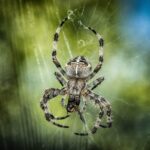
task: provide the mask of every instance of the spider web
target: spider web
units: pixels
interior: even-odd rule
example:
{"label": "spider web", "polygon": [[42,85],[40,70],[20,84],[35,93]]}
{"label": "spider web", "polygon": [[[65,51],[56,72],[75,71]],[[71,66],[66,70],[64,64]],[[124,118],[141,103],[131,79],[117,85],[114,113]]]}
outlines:
{"label": "spider web", "polygon": [[[12,25],[12,33],[7,32],[15,46],[13,50],[17,52],[13,56],[17,54],[23,53],[25,58],[23,63],[18,62],[23,57],[17,58],[14,62],[20,67],[16,68],[18,77],[19,98],[17,101],[9,103],[6,100],[6,111],[10,117],[7,121],[7,125],[0,122],[1,128],[1,134],[6,150],[8,139],[11,139],[18,144],[18,140],[22,142],[24,149],[32,149],[36,144],[38,148],[47,150],[52,149],[79,149],[83,150],[95,148],[96,149],[122,149],[122,145],[127,149],[135,149],[140,148],[144,150],[145,146],[148,142],[150,133],[148,119],[150,115],[149,107],[147,99],[149,91],[144,87],[148,87],[149,76],[146,74],[149,73],[148,67],[149,45],[150,41],[147,35],[149,35],[149,22],[145,21],[137,17],[132,17],[128,25],[128,19],[130,15],[126,16],[121,9],[123,4],[118,4],[111,0],[100,2],[96,0],[91,1],[81,0],[80,7],[78,3],[64,0],[61,6],[59,1],[48,2],[44,4],[43,8],[38,2],[28,3],[19,1],[19,4],[14,2],[12,6],[7,4],[7,7],[3,6],[2,10],[9,8],[9,13],[3,12],[4,15],[11,15],[10,12],[18,7],[19,9],[11,19]],[[73,132],[89,132],[93,125],[99,111],[90,101],[84,114],[86,121],[85,125],[81,122],[77,113],[73,113],[70,118],[57,122],[61,124],[69,125],[70,129],[59,129],[46,122],[42,112],[39,107],[39,101],[43,93],[46,88],[54,87],[61,88],[54,76],[56,69],[51,59],[51,51],[53,35],[58,24],[67,13],[75,12],[72,21],[65,24],[60,36],[58,54],[58,58],[63,65],[70,59],[78,55],[85,55],[92,63],[93,67],[98,63],[98,42],[92,33],[84,30],[77,24],[77,20],[81,21],[86,25],[92,27],[103,36],[105,41],[104,50],[104,63],[101,70],[94,79],[102,75],[107,79],[94,92],[103,96],[109,100],[112,106],[113,114],[113,128],[104,130],[100,128],[96,134],[85,137],[75,136]],[[58,96],[54,101],[51,101],[49,105],[52,113],[61,116],[67,113],[62,107],[60,103],[61,97]],[[127,10],[131,8],[129,5],[124,5]],[[4,61],[0,59],[2,65]],[[137,29],[135,32],[133,26]],[[67,96],[65,101],[67,104]],[[136,22],[133,24],[132,20]],[[17,128],[18,133],[15,132]]]}
{"label": "spider web", "polygon": [[[79,136],[79,139],[83,142],[79,143],[79,141],[76,141],[75,145],[78,145],[80,150],[82,146],[82,149],[87,149],[89,143],[93,143],[98,147],[99,147],[94,138],[92,134],[91,134],[87,137],[89,138],[85,137],[83,141]],[[76,32],[75,31],[75,35],[77,38],[78,47],[88,46],[87,45],[89,44],[84,41],[84,40],[79,38],[78,36],[78,32],[79,32],[73,20],[72,23],[74,27]],[[72,57],[73,59],[73,55],[70,47],[69,41],[66,36],[64,31],[61,32],[63,32],[63,36],[68,53],[71,59]],[[42,82],[44,83],[43,71],[40,69],[41,67],[39,60],[39,58],[37,54],[37,52],[35,52],[35,56],[36,56],[37,63],[39,67],[40,74]],[[83,127],[81,131],[79,132],[86,132],[90,133],[90,130],[91,126],[90,128],[86,122],[85,126],[84,124],[82,125]],[[78,13],[82,16],[80,17],[84,16],[86,4],[84,3],[82,8],[81,10],[81,14],[80,12]],[[59,23],[61,20],[59,16],[58,10],[54,11],[56,12],[56,15]],[[76,130],[76,126],[77,126],[76,122],[74,122],[74,126],[72,127],[72,131],[75,132]],[[92,13],[92,16],[94,16],[96,12],[97,7],[97,3]],[[107,9],[109,6],[111,2],[112,1],[108,1],[108,3],[106,7],[104,12],[108,10]],[[68,6],[68,13],[74,13],[74,11],[70,9],[70,6]],[[42,56],[42,61],[43,61],[45,65],[46,63],[42,53],[40,53],[40,56]],[[90,112],[85,111],[85,115],[92,117],[90,113]],[[54,136],[56,136],[58,134],[57,129]],[[85,50],[81,52],[82,54],[83,56],[85,52]],[[92,59],[95,57],[94,55],[89,58]],[[60,132],[60,137],[61,137],[63,132]],[[89,20],[89,25],[92,21],[93,20]],[[46,64],[45,66],[47,69],[48,71],[48,67]],[[96,119],[97,116],[94,116],[94,119]],[[94,123],[94,121],[92,124],[93,127]],[[97,23],[98,25],[98,23],[100,19],[99,19]],[[63,142],[60,144],[63,145]],[[93,107],[94,108],[95,108],[94,104]],[[67,121],[64,122],[64,123],[65,124]],[[86,121],[86,116],[85,119]],[[76,15],[75,13],[74,15]],[[78,115],[77,117],[79,117]]]}

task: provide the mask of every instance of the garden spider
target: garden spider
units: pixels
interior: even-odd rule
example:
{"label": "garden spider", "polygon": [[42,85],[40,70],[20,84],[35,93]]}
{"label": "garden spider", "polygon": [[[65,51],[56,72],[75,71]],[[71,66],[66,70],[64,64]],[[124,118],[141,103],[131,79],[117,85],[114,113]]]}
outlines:
{"label": "garden spider", "polygon": [[[69,113],[76,111],[79,115],[83,123],[85,123],[85,120],[83,114],[83,110],[80,110],[79,106],[81,97],[85,97],[83,98],[88,99],[91,101],[94,101],[97,106],[99,107],[100,111],[96,120],[92,128],[89,132],[83,133],[75,133],[76,135],[85,136],[87,135],[96,133],[97,129],[101,127],[104,128],[108,128],[112,126],[111,111],[111,107],[109,102],[103,97],[92,92],[92,90],[96,88],[104,79],[104,77],[100,77],[95,80],[90,84],[88,84],[88,81],[93,78],[96,74],[101,69],[103,62],[103,49],[104,41],[102,37],[93,29],[84,25],[80,22],[80,23],[83,27],[84,28],[91,31],[97,36],[99,43],[99,61],[93,71],[92,72],[92,67],[89,61],[83,56],[78,56],[70,60],[66,65],[64,70],[61,65],[56,56],[57,56],[57,44],[59,36],[59,34],[65,22],[70,19],[70,15],[62,21],[58,27],[54,36],[53,46],[52,57],[53,62],[57,68],[58,68],[59,72],[55,72],[55,75],[57,79],[63,87],[64,88],[58,89],[52,88],[45,90],[42,100],[40,101],[40,105],[43,110],[44,111],[46,120],[52,123],[53,125],[64,128],[69,128],[69,126],[59,124],[54,121],[56,120],[60,120],[65,119],[70,116]],[[62,105],[66,108],[67,112],[67,115],[62,117],[56,117],[52,114],[50,112],[48,108],[47,101],[59,95],[63,95],[62,96],[68,95],[69,96],[67,105],[64,104],[64,98],[62,98]],[[107,119],[107,124],[102,126],[101,121],[101,120],[104,115],[106,115]],[[86,101],[83,109],[85,110],[86,105]]]}

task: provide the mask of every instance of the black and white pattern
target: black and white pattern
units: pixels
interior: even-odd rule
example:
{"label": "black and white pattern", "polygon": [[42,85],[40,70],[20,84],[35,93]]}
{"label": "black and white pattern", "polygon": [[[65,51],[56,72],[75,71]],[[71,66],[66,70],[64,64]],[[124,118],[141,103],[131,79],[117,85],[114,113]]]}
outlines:
{"label": "black and white pattern", "polygon": [[[98,128],[102,127],[103,128],[110,128],[112,125],[112,120],[111,115],[112,115],[110,103],[103,97],[97,94],[92,91],[93,90],[104,81],[104,77],[100,77],[95,80],[91,83],[87,83],[91,79],[98,73],[102,66],[103,62],[103,51],[104,41],[101,35],[96,32],[95,30],[90,27],[85,26],[83,23],[79,22],[82,27],[83,25],[83,28],[92,32],[95,34],[98,40],[99,44],[99,54],[98,63],[94,69],[92,71],[92,66],[90,62],[83,56],[78,56],[72,59],[66,64],[65,68],[64,70],[57,58],[57,44],[59,39],[59,35],[62,28],[65,22],[70,19],[70,15],[64,19],[63,20],[58,27],[54,36],[52,55],[52,59],[59,72],[55,72],[56,79],[58,80],[62,87],[62,89],[56,89],[52,88],[45,90],[43,97],[40,103],[41,108],[44,112],[46,120],[56,126],[63,128],[69,128],[69,126],[56,123],[55,121],[65,119],[69,117],[69,113],[76,112],[78,113],[81,120],[85,125],[85,119],[83,113],[85,112],[87,104],[87,101],[92,102],[98,107],[100,111],[96,120],[91,130],[85,133],[75,133],[76,135],[85,136],[96,133]],[[62,98],[61,102],[62,106],[66,109],[68,115],[60,117],[57,117],[52,114],[48,108],[48,101],[57,96],[62,94]],[[105,116],[106,116],[107,120],[106,124],[102,124],[102,123],[101,119]],[[80,102],[84,97],[84,104],[82,109],[78,106],[80,106]],[[66,105],[65,103],[65,99],[68,95],[68,101]]]}

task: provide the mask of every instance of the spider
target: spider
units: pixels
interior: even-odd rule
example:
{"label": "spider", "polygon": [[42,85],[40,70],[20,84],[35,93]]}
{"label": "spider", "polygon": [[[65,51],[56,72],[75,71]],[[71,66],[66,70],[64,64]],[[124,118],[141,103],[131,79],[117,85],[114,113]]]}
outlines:
{"label": "spider", "polygon": [[[100,127],[105,128],[109,128],[112,126],[111,111],[111,106],[109,102],[103,97],[97,94],[92,91],[94,89],[104,81],[104,77],[100,77],[93,81],[92,83],[88,84],[88,81],[91,79],[98,73],[102,66],[103,62],[103,51],[104,41],[100,34],[98,34],[95,30],[90,27],[85,26],[85,25],[80,22],[83,27],[84,28],[94,33],[98,39],[99,43],[99,61],[95,68],[92,71],[92,67],[90,62],[83,56],[78,56],[72,59],[66,64],[65,69],[63,69],[60,63],[57,58],[57,46],[59,35],[60,32],[65,22],[71,18],[68,15],[59,25],[54,35],[52,58],[53,62],[57,68],[58,68],[59,72],[55,72],[56,79],[59,81],[62,86],[62,89],[52,88],[45,90],[42,100],[40,101],[40,105],[42,109],[44,112],[46,120],[50,122],[54,125],[63,128],[69,128],[69,126],[60,124],[55,122],[55,120],[60,120],[68,118],[70,113],[74,112],[78,113],[82,122],[85,123],[85,118],[84,120],[83,112],[85,111],[87,99],[94,102],[98,107],[100,111],[92,128],[89,132],[79,133],[73,133],[80,136],[86,136],[90,134],[95,134]],[[59,117],[55,117],[52,113],[51,114],[48,108],[47,102],[58,95],[62,95],[63,96],[62,101],[62,105],[66,108],[67,114],[66,116]],[[80,101],[83,96],[85,99],[83,108],[81,111],[79,106],[80,105]],[[107,120],[105,125],[104,126],[101,122],[102,117],[103,118],[105,115]],[[68,95],[68,101],[66,106],[64,103],[64,96]]]}

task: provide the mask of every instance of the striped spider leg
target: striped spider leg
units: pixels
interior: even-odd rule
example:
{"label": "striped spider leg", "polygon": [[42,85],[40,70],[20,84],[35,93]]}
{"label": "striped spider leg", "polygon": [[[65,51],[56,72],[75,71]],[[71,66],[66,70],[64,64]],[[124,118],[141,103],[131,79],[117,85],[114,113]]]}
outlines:
{"label": "striped spider leg", "polygon": [[54,115],[50,113],[48,107],[47,102],[51,99],[59,95],[64,95],[66,94],[66,90],[65,88],[59,89],[50,88],[50,89],[45,90],[42,100],[40,101],[40,105],[45,114],[45,116],[46,120],[52,123],[53,125],[64,128],[69,128],[69,126],[59,124],[53,121],[56,120],[60,120],[65,119],[69,117],[69,115],[68,115],[61,117],[55,117]]}
{"label": "striped spider leg", "polygon": [[[62,86],[66,86],[67,84],[67,82],[59,72],[55,72],[56,79],[57,79]],[[66,107],[65,101],[66,95],[62,97],[61,102],[61,104],[65,109]]]}
{"label": "striped spider leg", "polygon": [[65,22],[70,19],[70,15],[72,14],[69,15],[65,18],[63,19],[59,26],[58,26],[54,35],[53,45],[52,58],[53,62],[63,76],[67,78],[66,72],[65,71],[62,67],[60,63],[57,58],[57,48],[59,36],[61,30]]}
{"label": "striped spider leg", "polygon": [[62,86],[65,86],[67,83],[63,77],[59,72],[55,72],[54,74],[56,78]]}
{"label": "striped spider leg", "polygon": [[101,35],[95,31],[95,30],[90,27],[85,26],[82,22],[79,22],[81,26],[83,26],[84,29],[91,31],[95,34],[99,42],[99,62],[98,63],[91,74],[89,75],[88,80],[92,79],[99,71],[101,69],[103,62],[104,58],[103,60],[103,51],[104,41]]}
{"label": "striped spider leg", "polygon": [[[89,133],[74,133],[77,135],[82,136],[86,136],[90,134],[94,134],[96,133],[98,128],[102,127],[103,128],[110,128],[112,125],[111,111],[111,107],[109,102],[103,97],[96,94],[90,90],[87,90],[84,96],[85,96],[85,98],[89,99],[95,102],[95,104],[99,106],[100,110],[99,115],[96,119],[94,126],[92,128]],[[101,120],[105,113],[106,111],[107,120],[107,124],[105,125],[101,124]]]}
{"label": "striped spider leg", "polygon": [[100,77],[98,78],[91,83],[87,85],[88,88],[92,90],[93,90],[98,86],[104,81],[104,77]]}

